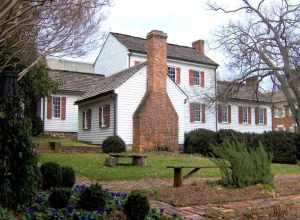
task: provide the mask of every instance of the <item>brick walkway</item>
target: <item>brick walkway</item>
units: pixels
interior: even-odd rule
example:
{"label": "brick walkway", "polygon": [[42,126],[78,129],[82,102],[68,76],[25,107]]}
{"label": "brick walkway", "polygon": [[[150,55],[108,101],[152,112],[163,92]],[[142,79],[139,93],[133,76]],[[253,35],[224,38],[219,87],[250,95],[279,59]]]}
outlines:
{"label": "brick walkway", "polygon": [[202,206],[183,207],[177,208],[165,203],[160,202],[156,201],[152,201],[152,205],[154,208],[163,209],[165,214],[172,216],[177,215],[182,217],[186,220],[200,220],[205,219],[209,220],[218,219],[241,219],[245,219],[280,220],[293,220],[300,219],[300,194],[297,195],[285,196],[277,198],[251,200],[238,202],[233,202],[222,204],[210,204]]}

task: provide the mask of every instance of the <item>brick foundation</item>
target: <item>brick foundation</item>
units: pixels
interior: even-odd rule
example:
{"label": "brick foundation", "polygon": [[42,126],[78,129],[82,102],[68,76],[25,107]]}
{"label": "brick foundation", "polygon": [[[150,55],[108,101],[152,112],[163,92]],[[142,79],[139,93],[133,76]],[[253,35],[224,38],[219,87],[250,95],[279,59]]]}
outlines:
{"label": "brick foundation", "polygon": [[178,116],[170,100],[166,90],[167,70],[167,42],[166,44],[167,35],[160,31],[151,31],[147,37],[148,60],[147,73],[147,91],[142,101],[134,115],[133,122],[133,151],[138,152],[148,151],[160,147],[164,147],[171,151],[175,151],[179,150],[178,139]]}

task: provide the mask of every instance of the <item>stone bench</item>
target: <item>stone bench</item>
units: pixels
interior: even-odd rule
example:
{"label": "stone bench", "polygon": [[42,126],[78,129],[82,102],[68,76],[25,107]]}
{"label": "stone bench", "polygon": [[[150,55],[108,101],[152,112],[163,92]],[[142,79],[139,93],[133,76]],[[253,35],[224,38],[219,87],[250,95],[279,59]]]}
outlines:
{"label": "stone bench", "polygon": [[105,165],[108,166],[112,167],[118,165],[119,163],[119,159],[122,158],[131,158],[132,160],[131,164],[137,166],[144,166],[146,165],[146,161],[147,155],[141,154],[109,154],[109,156],[110,157],[106,158]]}

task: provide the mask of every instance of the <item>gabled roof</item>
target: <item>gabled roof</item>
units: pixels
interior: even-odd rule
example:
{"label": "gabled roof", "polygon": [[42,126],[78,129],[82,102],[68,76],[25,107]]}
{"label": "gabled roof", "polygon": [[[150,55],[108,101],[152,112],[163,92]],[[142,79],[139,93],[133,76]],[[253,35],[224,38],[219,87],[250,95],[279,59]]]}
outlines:
{"label": "gabled roof", "polygon": [[76,103],[80,102],[87,99],[93,98],[100,95],[105,93],[110,92],[116,89],[129,79],[133,75],[144,67],[146,66],[147,62],[142,63],[134,66],[119,72],[103,79],[93,84],[85,94],[81,96],[79,100]]}
{"label": "gabled roof", "polygon": [[245,85],[241,85],[237,83],[229,81],[217,81],[217,96],[219,100],[241,100],[259,102],[271,103],[271,97],[267,95],[260,92],[256,92],[254,87],[249,86]]}
{"label": "gabled roof", "polygon": [[[195,49],[191,47],[183,46],[172,44],[168,44],[167,47],[167,57],[170,59],[174,59],[191,62],[195,63],[204,64],[215,66],[216,66],[217,68],[218,64],[212,60],[208,57],[204,55],[201,56]],[[146,40],[147,39],[138,37],[117,33],[111,32],[111,34],[131,52],[135,52],[140,53],[147,54]]]}
{"label": "gabled roof", "polygon": [[58,90],[60,91],[73,92],[83,93],[89,90],[89,88],[97,82],[105,78],[104,77],[104,76],[100,74],[85,73],[69,71],[61,70],[54,70],[50,69],[49,68],[48,73],[49,78],[53,80],[58,82],[59,84]]}

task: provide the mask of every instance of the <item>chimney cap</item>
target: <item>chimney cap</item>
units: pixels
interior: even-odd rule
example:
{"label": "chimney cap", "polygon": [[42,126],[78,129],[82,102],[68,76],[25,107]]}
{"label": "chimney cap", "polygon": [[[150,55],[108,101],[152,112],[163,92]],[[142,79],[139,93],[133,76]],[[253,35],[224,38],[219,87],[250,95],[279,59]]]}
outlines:
{"label": "chimney cap", "polygon": [[162,31],[158,30],[154,30],[150,31],[147,35],[147,39],[154,37],[167,38],[167,34]]}

